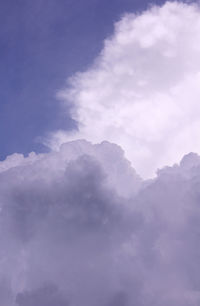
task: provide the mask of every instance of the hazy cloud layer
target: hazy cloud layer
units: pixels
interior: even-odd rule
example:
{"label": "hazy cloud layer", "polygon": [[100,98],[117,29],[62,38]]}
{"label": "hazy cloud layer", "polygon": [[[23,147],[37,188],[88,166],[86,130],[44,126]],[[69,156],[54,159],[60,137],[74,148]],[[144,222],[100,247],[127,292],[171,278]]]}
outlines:
{"label": "hazy cloud layer", "polygon": [[157,168],[177,162],[187,152],[200,150],[199,132],[200,126],[200,110],[199,106],[200,92],[200,10],[197,4],[186,4],[179,2],[168,2],[161,7],[154,6],[150,9],[140,14],[127,14],[116,24],[113,36],[107,39],[103,50],[92,66],[85,72],[77,74],[68,81],[68,87],[59,93],[59,97],[67,104],[72,103],[72,117],[79,123],[79,131],[74,131],[70,134],[63,131],[58,131],[51,136],[47,143],[53,148],[58,148],[61,143],[70,140],[83,138],[96,143],[106,140],[116,143],[122,146],[128,158],[136,169],[138,173],[145,177],[153,176]]}
{"label": "hazy cloud layer", "polygon": [[63,144],[59,152],[40,155],[31,154],[26,158],[15,154],[0,164],[0,200],[0,301],[3,306],[125,306],[178,306],[198,305],[200,301],[200,277],[199,272],[200,258],[199,235],[200,213],[199,205],[200,193],[200,157],[192,153],[184,157],[179,165],[162,169],[154,180],[142,181],[137,175],[123,155],[123,151],[118,146],[107,142],[95,146],[84,140]]}

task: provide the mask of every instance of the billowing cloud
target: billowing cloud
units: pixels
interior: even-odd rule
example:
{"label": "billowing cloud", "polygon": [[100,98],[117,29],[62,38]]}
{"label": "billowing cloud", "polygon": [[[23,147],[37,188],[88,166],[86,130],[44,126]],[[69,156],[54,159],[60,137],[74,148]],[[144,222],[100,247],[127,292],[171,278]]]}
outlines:
{"label": "billowing cloud", "polygon": [[83,140],[63,144],[59,151],[41,155],[31,154],[26,158],[17,154],[0,163],[0,301],[5,306],[86,306],[144,306],[177,306],[196,305],[200,304],[199,245],[199,235],[200,213],[199,207],[200,189],[200,157],[193,153],[186,155],[178,165],[163,168],[153,180],[142,181],[124,157],[123,152],[119,146],[105,142],[95,145]]}
{"label": "billowing cloud", "polygon": [[151,176],[157,168],[177,161],[188,151],[199,151],[198,133],[199,129],[200,31],[200,8],[196,5],[177,2],[167,2],[163,7],[154,7],[139,15],[127,14],[116,24],[113,36],[106,40],[104,48],[92,67],[87,71],[76,75],[70,80],[68,88],[59,93],[65,103],[72,103],[72,116],[78,123],[79,129],[67,134],[63,131],[55,132],[49,139],[49,145],[58,150],[45,154],[30,153],[27,157],[15,153],[0,163],[0,303],[4,306],[156,306],[184,306],[200,304],[200,276],[199,272],[200,258],[199,234],[200,214],[200,155],[193,153],[185,155],[180,163],[159,169],[154,179],[144,180],[137,173],[145,177]]}
{"label": "billowing cloud", "polygon": [[181,159],[183,155],[191,151],[200,152],[199,132],[200,128],[200,85],[200,9],[198,4],[188,4],[176,2],[166,2],[162,7],[154,6],[140,14],[126,14],[115,25],[115,30],[112,36],[105,40],[104,48],[92,66],[85,72],[74,75],[68,82],[68,86],[59,93],[59,97],[63,100],[63,108],[70,103],[72,107],[72,118],[78,122],[78,130],[70,132],[58,131],[52,134],[47,142],[53,149],[57,149],[63,142],[78,139],[86,139],[94,143],[106,140],[119,144],[124,150],[126,155],[141,176],[146,178],[154,175],[157,169],[167,164],[171,165]]}

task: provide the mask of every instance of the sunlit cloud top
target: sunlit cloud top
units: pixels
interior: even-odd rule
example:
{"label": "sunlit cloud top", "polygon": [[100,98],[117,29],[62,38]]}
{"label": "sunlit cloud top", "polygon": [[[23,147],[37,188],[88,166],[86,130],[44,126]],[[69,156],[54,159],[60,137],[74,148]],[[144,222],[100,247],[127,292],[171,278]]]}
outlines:
{"label": "sunlit cloud top", "polygon": [[50,135],[49,139],[46,141],[51,148],[57,149],[64,141],[84,138],[95,143],[107,140],[121,145],[125,152],[126,156],[142,177],[152,177],[158,168],[177,162],[186,153],[192,151],[200,151],[199,131],[200,127],[200,106],[199,102],[200,96],[200,10],[197,4],[186,4],[179,2],[168,2],[162,6],[154,6],[140,14],[126,14],[115,25],[115,30],[112,36],[105,40],[104,47],[92,66],[86,72],[78,73],[68,80],[67,88],[60,91],[58,95],[63,102],[63,108],[70,103],[72,107],[71,116],[77,121],[79,129],[70,133],[60,130]]}

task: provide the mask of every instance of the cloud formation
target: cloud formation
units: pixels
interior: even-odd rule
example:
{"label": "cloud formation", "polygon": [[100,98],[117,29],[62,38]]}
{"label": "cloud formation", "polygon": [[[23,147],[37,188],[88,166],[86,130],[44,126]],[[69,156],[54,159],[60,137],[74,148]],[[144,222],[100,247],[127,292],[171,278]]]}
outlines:
{"label": "cloud formation", "polygon": [[51,148],[56,149],[65,141],[80,139],[86,139],[94,143],[98,143],[105,140],[119,144],[124,149],[126,156],[132,163],[140,175],[146,178],[153,176],[157,169],[167,164],[171,165],[181,159],[183,155],[192,151],[199,152],[200,148],[199,134],[200,124],[200,109],[199,105],[200,93],[200,59],[199,55],[200,49],[200,10],[198,4],[188,4],[176,2],[166,2],[162,7],[154,6],[140,14],[126,14],[115,25],[115,30],[112,36],[105,40],[104,48],[92,66],[85,72],[74,75],[68,82],[68,87],[57,94],[63,102],[63,108],[70,103],[72,107],[71,117],[77,121],[79,129],[70,133],[60,130],[52,134],[47,142]]}
{"label": "cloud formation", "polygon": [[119,146],[105,142],[95,145],[83,140],[64,144],[59,151],[41,155],[31,154],[26,158],[17,154],[0,163],[0,272],[0,300],[3,306],[103,306],[144,306],[177,306],[196,305],[200,303],[199,249],[199,232],[200,216],[199,212],[200,182],[200,157],[193,153],[185,156],[178,165],[162,168],[155,179],[146,181],[141,180],[124,156]]}
{"label": "cloud formation", "polygon": [[[66,103],[72,103],[72,116],[79,124],[79,130],[66,135],[64,131],[58,131],[49,140],[50,145],[59,150],[44,154],[30,153],[28,157],[18,154],[13,154],[0,164],[0,304],[5,306],[170,306],[200,305],[200,277],[199,273],[200,257],[199,237],[200,211],[199,207],[200,191],[200,155],[190,152],[177,164],[159,169],[155,178],[148,180],[142,179],[137,173],[147,177],[164,164],[171,164],[187,151],[199,151],[198,131],[199,125],[199,86],[200,12],[197,5],[177,2],[167,2],[163,7],[154,7],[139,15],[127,14],[116,24],[113,36],[105,41],[105,46],[100,55],[90,69],[73,77],[68,88],[60,93]],[[88,138],[65,143],[65,139]]]}

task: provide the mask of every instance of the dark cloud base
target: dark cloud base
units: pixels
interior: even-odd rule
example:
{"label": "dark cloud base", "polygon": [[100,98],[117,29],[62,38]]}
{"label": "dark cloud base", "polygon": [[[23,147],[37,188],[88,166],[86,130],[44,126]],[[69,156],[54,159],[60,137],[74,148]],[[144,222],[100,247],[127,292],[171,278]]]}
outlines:
{"label": "dark cloud base", "polygon": [[192,153],[184,157],[179,165],[165,168],[159,171],[156,178],[143,182],[125,158],[122,151],[117,145],[104,142],[99,145],[92,145],[85,141],[76,141],[62,145],[60,152],[37,155],[31,153],[28,158],[15,154],[0,164],[0,196],[1,202],[0,225],[0,304],[4,306],[109,306],[181,306],[198,305],[200,301],[200,278],[199,274],[200,254],[199,240],[200,228],[200,157]]}

